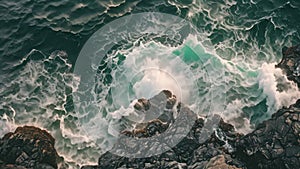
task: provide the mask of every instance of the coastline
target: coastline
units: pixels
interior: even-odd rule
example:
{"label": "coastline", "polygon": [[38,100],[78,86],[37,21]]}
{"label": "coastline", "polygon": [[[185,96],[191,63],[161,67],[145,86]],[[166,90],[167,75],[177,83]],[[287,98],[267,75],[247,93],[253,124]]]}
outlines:
{"label": "coastline", "polygon": [[[108,152],[99,157],[98,165],[94,166],[82,166],[82,169],[113,168],[208,168],[233,168],[271,168],[300,168],[300,97],[297,102],[288,107],[284,107],[272,115],[271,119],[269,119],[258,125],[254,131],[245,135],[236,132],[234,128],[230,123],[226,123],[221,119],[214,133],[204,142],[199,142],[199,135],[203,128],[204,124],[205,118],[197,118],[189,133],[174,147],[164,153],[150,157],[133,159],[115,155]],[[0,141],[0,168],[58,168],[59,158],[54,147],[55,139],[47,131],[34,127],[25,126],[17,128],[14,133],[7,133]],[[289,79],[300,85],[300,80],[298,72],[300,63],[300,45],[288,48],[284,48],[282,61],[276,66],[282,69],[286,74]],[[161,133],[165,131],[165,125],[158,126],[158,129],[164,128]]]}

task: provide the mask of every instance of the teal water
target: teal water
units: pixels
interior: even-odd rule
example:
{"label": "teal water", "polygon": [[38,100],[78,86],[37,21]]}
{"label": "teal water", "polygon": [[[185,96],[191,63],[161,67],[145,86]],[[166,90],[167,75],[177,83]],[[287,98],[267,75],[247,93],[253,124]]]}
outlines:
{"label": "teal water", "polygon": [[[88,1],[54,0],[56,1],[37,0],[11,1],[3,0],[0,6],[0,54],[0,135],[13,130],[20,125],[31,124],[47,129],[57,140],[56,147],[60,155],[64,157],[63,167],[75,168],[83,164],[94,164],[101,153],[112,145],[116,137],[115,129],[117,119],[121,116],[131,115],[130,102],[136,97],[150,97],[162,89],[167,88],[175,93],[201,116],[211,110],[216,99],[223,97],[225,109],[221,114],[241,132],[250,132],[256,124],[267,118],[282,106],[287,106],[295,101],[300,95],[296,86],[285,78],[280,70],[273,67],[281,58],[281,47],[298,44],[300,40],[300,2],[296,0],[226,0],[122,0],[104,1],[98,0]],[[80,51],[85,43],[96,31],[112,21],[131,14],[150,11],[166,13],[178,16],[194,24],[198,29],[199,40],[192,37],[186,37],[182,44],[174,45],[172,41],[145,39],[142,43],[131,46],[122,44],[111,52],[103,62],[99,64],[98,71],[91,101],[97,105],[85,103],[79,111],[74,106],[74,97],[80,94],[80,77],[73,73],[75,63]],[[218,86],[217,96],[212,96],[210,76],[216,78],[221,75],[223,80]],[[127,98],[122,97],[129,91],[131,97]],[[279,86],[285,86],[283,90],[279,90]],[[193,103],[201,103],[200,108]],[[221,68],[224,74],[217,73]],[[154,69],[148,71],[149,65]],[[198,93],[191,97],[190,93]],[[208,71],[208,76],[202,70]],[[157,72],[158,67],[163,71]],[[128,89],[127,83],[131,84]]]}

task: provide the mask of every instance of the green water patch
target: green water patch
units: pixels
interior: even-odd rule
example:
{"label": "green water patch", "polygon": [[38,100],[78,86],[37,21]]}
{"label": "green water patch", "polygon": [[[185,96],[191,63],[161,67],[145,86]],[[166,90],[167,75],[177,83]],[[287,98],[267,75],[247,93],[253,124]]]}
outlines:
{"label": "green water patch", "polygon": [[[204,63],[210,59],[211,59],[215,57],[208,53],[199,45],[192,46],[191,42],[187,42],[182,48],[174,50],[173,53],[175,55],[181,57],[182,61],[189,65],[194,63],[198,63],[200,62]],[[218,62],[214,59],[215,61],[216,64]]]}
{"label": "green water patch", "polygon": [[247,115],[250,117],[250,123],[253,124],[257,125],[257,124],[261,122],[261,119],[264,119],[269,115],[266,113],[268,108],[267,104],[267,100],[265,99],[262,100],[262,101],[255,105],[250,107],[247,106],[242,108],[242,111]]}

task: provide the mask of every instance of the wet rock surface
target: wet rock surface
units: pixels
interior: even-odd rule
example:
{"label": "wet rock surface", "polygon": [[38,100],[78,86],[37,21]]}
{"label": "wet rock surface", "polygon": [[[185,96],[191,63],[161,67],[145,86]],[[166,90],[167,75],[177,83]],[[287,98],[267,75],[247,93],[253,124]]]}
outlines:
{"label": "wet rock surface", "polygon": [[282,109],[273,115],[271,119],[264,122],[258,126],[256,130],[249,134],[243,137],[236,142],[236,150],[235,155],[239,160],[244,162],[247,168],[266,168],[289,169],[300,168],[300,135],[299,131],[300,123],[300,119],[299,117],[300,113],[299,104],[293,104],[290,108],[286,109]]}
{"label": "wet rock surface", "polygon": [[[167,130],[167,129],[174,120],[174,114],[178,113],[180,108],[180,104],[176,105],[176,96],[171,93],[171,92],[167,90],[163,90],[163,91],[159,93],[159,94],[148,100],[144,98],[140,99],[138,99],[137,103],[135,103],[134,107],[138,114],[142,114],[145,116],[143,120],[145,122],[141,123],[137,123],[134,129],[130,131],[129,130],[125,130],[120,133],[122,134],[131,137],[136,137],[140,138],[144,137],[144,138],[153,136],[157,134],[162,133]],[[190,117],[193,118],[195,117]]]}
{"label": "wet rock surface", "polygon": [[297,82],[298,87],[300,87],[300,44],[295,46],[289,47],[284,47],[282,50],[282,55],[283,55],[282,59],[279,64],[276,65],[276,67],[280,68],[285,72],[288,79],[294,81],[296,84]]}
{"label": "wet rock surface", "polygon": [[[92,166],[83,166],[82,169],[144,168],[179,169],[213,169],[217,168],[222,169],[238,169],[242,168],[255,169],[293,169],[300,168],[300,99],[289,107],[280,109],[279,111],[272,115],[271,119],[265,121],[256,127],[254,131],[246,135],[238,134],[232,125],[223,121],[218,115],[214,115],[205,117],[199,117],[183,104],[178,101],[176,97],[169,91],[165,90],[148,100],[143,98],[138,100],[134,107],[137,113],[144,116],[143,122],[137,122],[133,129],[126,129],[120,132],[120,137],[118,141],[111,151],[105,153],[99,158],[98,165]],[[57,154],[54,148],[54,139],[45,131],[34,127],[26,126],[17,128],[16,132],[6,134],[0,141],[0,168],[7,169],[18,168],[16,169],[33,168],[57,168]],[[283,48],[283,60],[276,66],[283,69],[287,75],[289,79],[294,81],[300,86],[300,45],[289,48]],[[162,152],[153,155],[145,153],[147,152]],[[123,154],[129,153],[134,155],[131,158]],[[178,139],[178,143],[173,141]],[[164,139],[156,139],[160,137]]]}
{"label": "wet rock surface", "polygon": [[[215,128],[213,133],[207,132],[208,128],[205,128],[204,122],[213,121],[220,118],[216,115],[210,118],[196,117],[195,122],[188,133],[178,144],[162,154],[146,158],[129,158],[116,155],[109,152],[103,154],[99,159],[98,166],[86,166],[85,169],[92,168],[177,168],[200,169],[205,168],[209,169],[218,168],[230,168],[234,169],[238,168],[261,169],[289,169],[300,168],[300,137],[299,133],[300,129],[300,100],[288,108],[283,108],[274,114],[272,118],[262,123],[252,132],[244,136],[235,132],[234,127],[221,119]],[[286,74],[289,80],[292,80],[297,83],[299,88],[300,82],[300,45],[283,49],[283,59],[276,67],[281,68]],[[135,107],[141,110],[150,109],[151,105],[146,99],[138,101],[141,102]],[[129,136],[142,138],[135,134],[134,131],[129,131]],[[168,129],[164,128],[155,134],[165,133]],[[209,139],[201,140],[206,131]],[[167,128],[172,127],[172,122],[168,122]],[[147,126],[143,128],[147,134]],[[151,135],[143,135],[143,137],[151,137]],[[151,124],[152,122],[146,123]]]}
{"label": "wet rock surface", "polygon": [[57,155],[56,151],[54,147],[55,140],[47,131],[31,126],[26,126],[22,127],[18,127],[14,133],[7,133],[0,141],[0,168],[21,168],[19,169],[27,168],[31,168],[50,169],[57,168]]}
{"label": "wet rock surface", "polygon": [[[258,125],[254,131],[237,140],[235,146],[236,151],[234,153],[237,159],[244,162],[246,167],[252,169],[270,169],[274,168],[279,169],[289,169],[300,168],[300,99],[288,108],[283,108],[271,116],[272,118]],[[289,48],[285,47],[282,50],[283,57],[280,63],[275,66],[282,69],[286,74],[289,80],[294,81],[300,88],[300,44]]]}
{"label": "wet rock surface", "polygon": [[[288,108],[284,108],[275,113],[272,118],[262,123],[252,132],[246,135],[236,133],[233,126],[225,122],[221,119],[214,131],[204,143],[200,141],[201,132],[206,132],[204,126],[204,122],[209,120],[213,121],[213,118],[219,118],[215,115],[211,119],[197,118],[191,130],[176,146],[161,154],[146,158],[129,158],[116,155],[108,152],[104,154],[99,158],[98,166],[86,166],[82,169],[119,168],[173,168],[202,169],[202,168],[211,169],[217,168],[222,169],[236,169],[240,168],[257,169],[289,169],[300,168],[300,100]],[[133,150],[136,145],[133,145]]]}
{"label": "wet rock surface", "polygon": [[[107,152],[99,158],[98,166],[85,166],[84,169],[95,168],[175,168],[212,168],[214,164],[223,167],[229,167],[234,168],[243,167],[242,163],[232,158],[229,152],[231,152],[236,139],[242,135],[235,132],[233,126],[225,122],[217,115],[208,118],[198,117],[187,107],[182,103],[176,101],[176,97],[169,91],[163,91],[156,96],[148,100],[142,99],[138,101],[134,107],[139,111],[143,111],[145,113],[155,114],[156,118],[151,120],[143,125],[139,124],[137,126],[142,127],[137,129],[136,128],[131,131],[126,130],[122,132],[118,145],[114,147],[114,151]],[[128,149],[129,153],[141,155],[138,153],[140,146],[149,147],[146,151],[155,152],[159,152],[163,149],[166,149],[157,155],[141,158],[132,158],[124,156],[119,156],[119,154],[111,152],[122,152],[123,149]],[[141,139],[147,138],[141,143],[136,143],[126,140],[126,137]],[[160,136],[161,134],[166,139],[161,142],[153,138],[153,136]],[[177,139],[178,134],[182,137],[173,147],[169,144]],[[153,104],[163,109],[158,109],[152,108]],[[217,126],[209,125],[207,124],[214,124],[217,119]],[[205,133],[207,134],[205,139],[201,140],[201,137],[205,137]],[[157,103],[163,103],[163,108]],[[172,131],[183,131],[178,133]],[[185,131],[185,127],[190,130]],[[163,93],[165,97],[161,97]],[[148,126],[155,126],[153,128]],[[216,159],[211,161],[212,158]],[[159,144],[160,146],[155,146]]]}

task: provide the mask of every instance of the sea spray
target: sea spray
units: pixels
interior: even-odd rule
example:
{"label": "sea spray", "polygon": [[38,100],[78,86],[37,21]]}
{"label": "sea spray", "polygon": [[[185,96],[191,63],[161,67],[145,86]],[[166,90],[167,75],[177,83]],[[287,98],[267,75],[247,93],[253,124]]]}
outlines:
{"label": "sea spray", "polygon": [[[160,51],[167,55],[159,69],[164,69],[168,71],[144,71],[136,73],[132,82],[136,85],[128,86],[130,91],[138,97],[150,97],[161,89],[167,87],[175,92],[180,93],[174,79],[169,77],[170,73],[178,79],[178,84],[186,82],[185,76],[182,70],[190,69],[197,82],[187,81],[190,86],[183,87],[182,93],[187,92],[178,98],[186,102],[195,111],[200,104],[193,104],[193,100],[201,103],[202,109],[195,112],[202,115],[209,111],[218,97],[212,98],[210,88],[212,84],[204,70],[204,60],[206,65],[223,66],[225,73],[225,83],[220,83],[217,92],[222,97],[226,96],[226,109],[222,112],[213,112],[219,113],[229,122],[234,124],[237,129],[246,133],[252,130],[254,125],[269,117],[273,113],[280,108],[292,104],[299,94],[295,85],[287,80],[279,69],[274,69],[274,64],[280,60],[281,54],[281,47],[285,45],[290,46],[294,43],[299,43],[299,33],[298,21],[299,5],[298,1],[279,2],[275,3],[271,1],[238,1],[230,0],[217,2],[200,0],[180,2],[176,0],[165,1],[150,1],[86,2],[78,3],[71,1],[45,3],[41,2],[35,3],[25,2],[3,3],[3,9],[11,9],[9,13],[3,12],[2,18],[6,25],[0,28],[2,33],[0,49],[4,56],[0,58],[1,62],[0,83],[0,132],[1,136],[21,125],[33,125],[44,128],[51,132],[57,140],[56,148],[70,168],[78,168],[82,164],[95,164],[103,151],[100,147],[111,147],[116,137],[117,121],[122,116],[128,116],[132,114],[133,97],[123,98],[122,94],[123,88],[117,89],[118,82],[113,82],[112,77],[122,79],[120,71],[108,69],[99,70],[97,86],[93,87],[95,93],[90,98],[94,99],[92,104],[82,103],[82,109],[74,112],[73,105],[74,98],[69,92],[76,92],[80,78],[70,72],[73,67],[67,61],[76,60],[79,45],[85,42],[87,37],[91,35],[99,28],[117,17],[122,16],[128,12],[159,11],[181,16],[194,24],[199,30],[198,38],[190,39],[181,45],[170,47],[173,42],[169,39],[160,43],[151,40],[143,43],[136,43],[136,47],[132,48],[146,64],[152,62],[156,70],[160,59],[155,60],[152,56],[156,55],[164,58]],[[128,63],[127,67],[123,64],[123,72],[135,72],[127,70],[133,68],[135,57],[128,48],[124,48],[121,63]],[[163,83],[157,77],[155,81],[148,80],[161,74],[167,83]],[[189,88],[197,89],[198,95],[189,96]],[[65,52],[49,54],[56,49],[65,49],[69,56]],[[117,52],[108,58],[118,60]],[[113,98],[108,97],[114,90],[114,106],[111,102]],[[217,71],[210,71],[210,75],[218,77]],[[32,48],[39,48],[26,55]],[[143,64],[137,64],[138,68],[142,68]],[[96,62],[96,70],[100,64]],[[202,58],[200,63],[196,58]]]}

